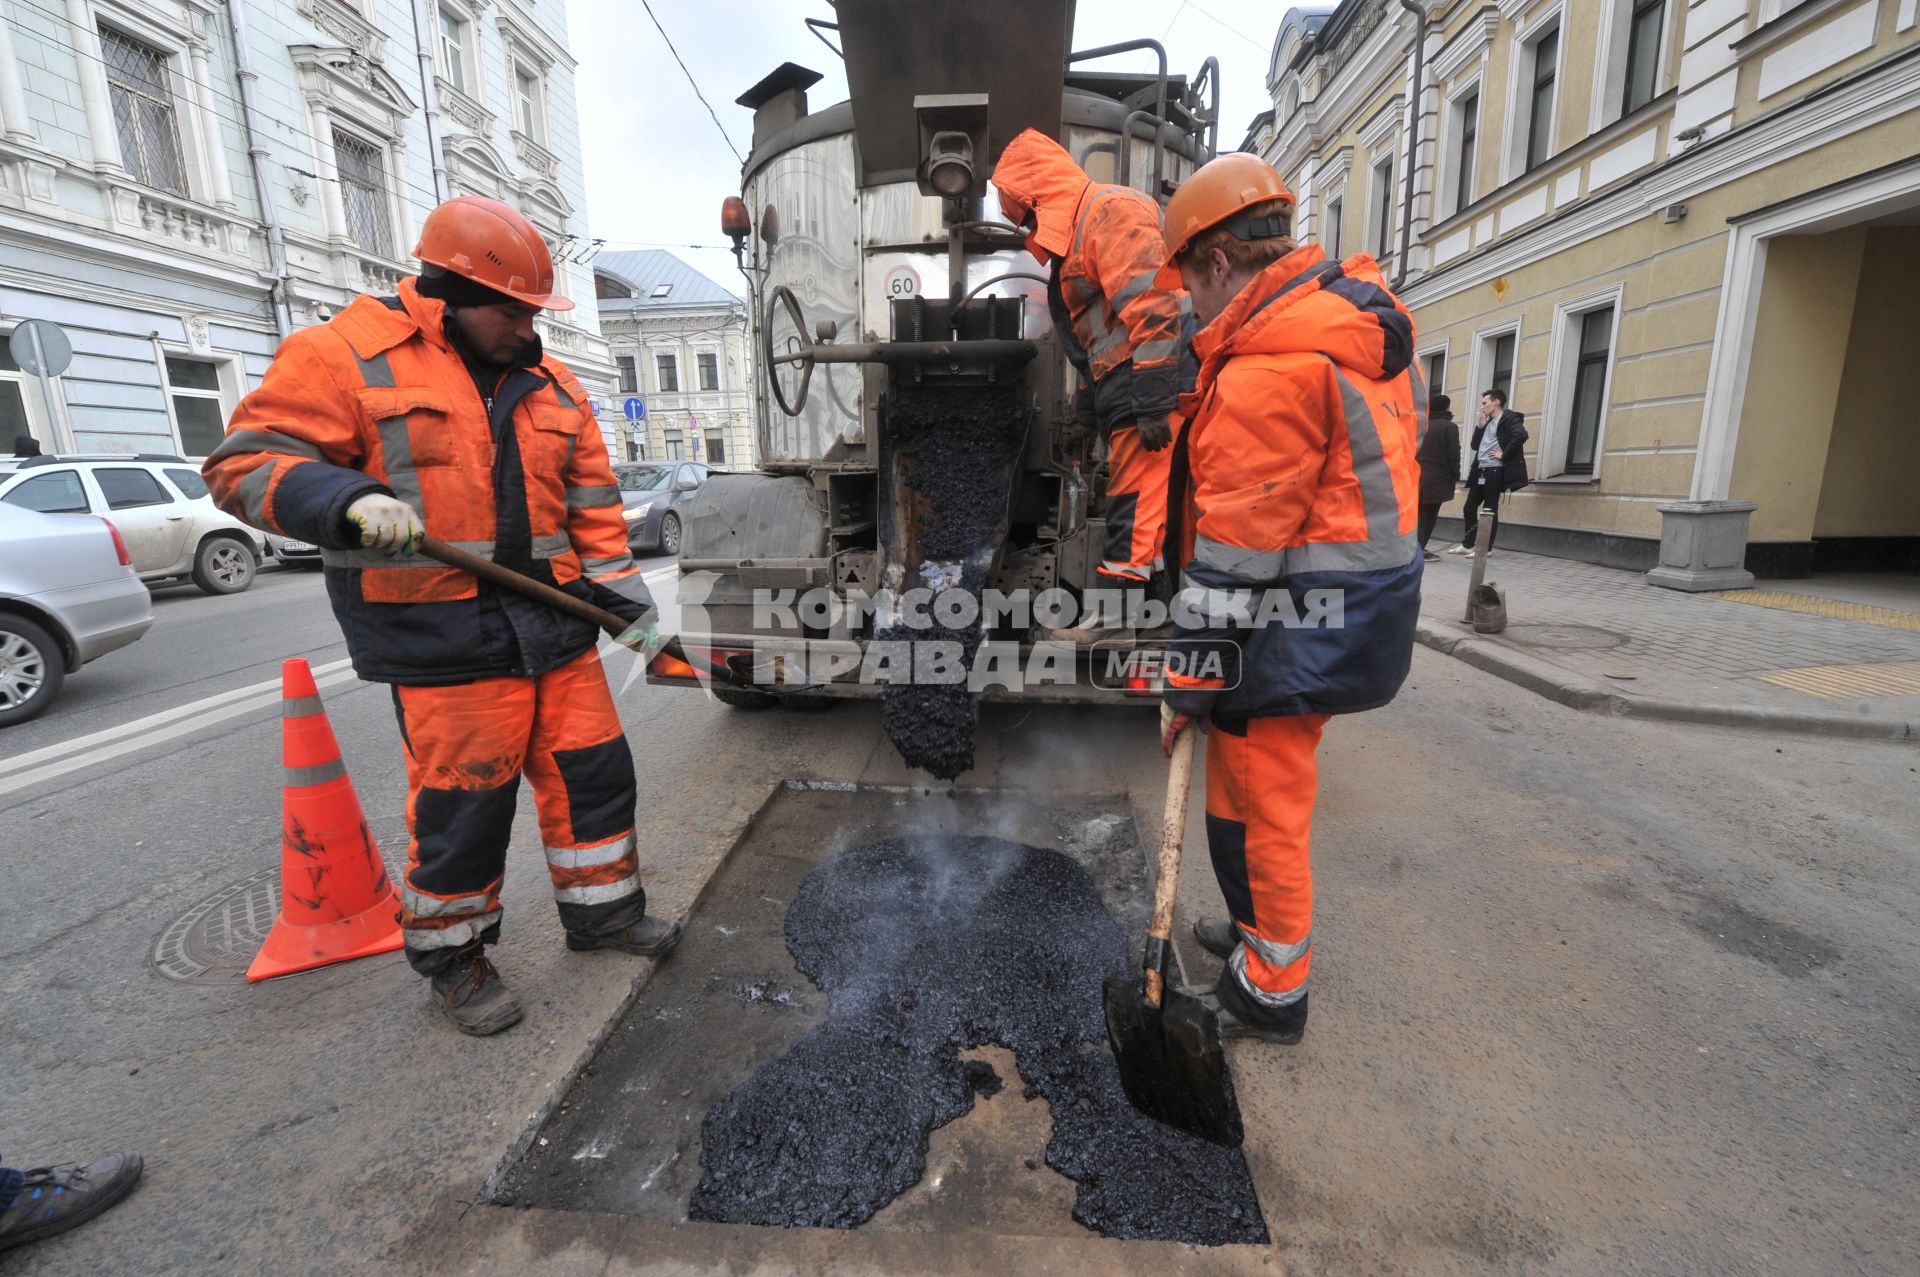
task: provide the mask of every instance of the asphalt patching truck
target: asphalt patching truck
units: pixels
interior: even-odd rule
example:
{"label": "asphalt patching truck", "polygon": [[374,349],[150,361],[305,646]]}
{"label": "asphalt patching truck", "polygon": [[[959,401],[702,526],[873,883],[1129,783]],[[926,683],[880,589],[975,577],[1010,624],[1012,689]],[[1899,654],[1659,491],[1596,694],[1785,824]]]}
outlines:
{"label": "asphalt patching truck", "polygon": [[[807,96],[820,74],[788,62],[738,98],[755,116],[740,195],[726,198],[721,221],[749,284],[759,460],[756,472],[713,476],[686,507],[680,559],[683,655],[651,662],[650,682],[708,687],[728,705],[818,707],[837,697],[885,697],[896,744],[904,731],[971,734],[974,702],[984,699],[1151,703],[1159,682],[1153,649],[1081,652],[1035,641],[1098,591],[1107,510],[1102,442],[1048,307],[1046,276],[1001,213],[990,182],[1001,149],[1027,127],[1058,140],[1095,181],[1129,184],[1161,200],[1218,146],[1219,70],[1211,58],[1192,76],[1170,74],[1164,49],[1151,39],[1073,50],[1073,0],[977,0],[961,5],[899,0],[837,0],[835,22],[808,22],[844,60],[850,100],[813,112]],[[1158,65],[1148,71],[1109,69],[1121,55]]]}

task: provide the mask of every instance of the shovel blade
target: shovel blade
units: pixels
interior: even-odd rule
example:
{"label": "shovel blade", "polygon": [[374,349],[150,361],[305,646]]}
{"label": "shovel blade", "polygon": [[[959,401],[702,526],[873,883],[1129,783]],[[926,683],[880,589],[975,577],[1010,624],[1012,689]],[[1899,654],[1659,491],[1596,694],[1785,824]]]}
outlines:
{"label": "shovel blade", "polygon": [[1109,1038],[1125,1094],[1138,1111],[1175,1128],[1226,1147],[1238,1147],[1243,1141],[1243,1127],[1215,1016],[1193,996],[1166,990],[1161,1008],[1145,1003],[1142,979],[1131,977],[1106,981],[1104,988],[1104,1009]]}

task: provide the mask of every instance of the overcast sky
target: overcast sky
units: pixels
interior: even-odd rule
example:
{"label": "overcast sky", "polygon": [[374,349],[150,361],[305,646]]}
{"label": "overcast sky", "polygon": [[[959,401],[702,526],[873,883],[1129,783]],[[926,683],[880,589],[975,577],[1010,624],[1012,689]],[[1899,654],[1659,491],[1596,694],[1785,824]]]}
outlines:
{"label": "overcast sky", "polygon": [[[667,248],[736,293],[744,287],[718,228],[720,201],[739,190],[739,166],[638,0],[568,0],[570,44],[575,58],[590,234],[607,239],[609,249]],[[813,110],[846,98],[840,60],[802,24],[803,17],[833,18],[828,0],[651,0],[653,11],[741,153],[751,138],[751,113],[733,100],[785,60],[814,68],[826,77],[808,93]],[[1222,63],[1221,147],[1236,148],[1253,116],[1270,107],[1263,84],[1272,43],[1286,5],[1240,1],[1084,0],[1077,8],[1074,47],[1084,48],[1144,37],[1163,41],[1174,73],[1193,74],[1210,53]],[[1101,61],[1100,68],[1151,70],[1155,59],[1145,51]]]}

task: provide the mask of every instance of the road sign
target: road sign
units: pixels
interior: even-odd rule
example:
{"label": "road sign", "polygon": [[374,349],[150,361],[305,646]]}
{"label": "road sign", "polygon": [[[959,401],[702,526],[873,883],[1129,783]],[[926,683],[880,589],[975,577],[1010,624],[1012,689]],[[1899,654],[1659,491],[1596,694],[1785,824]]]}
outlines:
{"label": "road sign", "polygon": [[50,321],[29,318],[15,327],[10,339],[10,353],[22,371],[38,377],[60,376],[70,366],[72,354],[71,343],[62,329]]}
{"label": "road sign", "polygon": [[629,397],[624,402],[623,410],[627,420],[636,422],[644,419],[646,415],[646,408],[643,400],[637,397]]}

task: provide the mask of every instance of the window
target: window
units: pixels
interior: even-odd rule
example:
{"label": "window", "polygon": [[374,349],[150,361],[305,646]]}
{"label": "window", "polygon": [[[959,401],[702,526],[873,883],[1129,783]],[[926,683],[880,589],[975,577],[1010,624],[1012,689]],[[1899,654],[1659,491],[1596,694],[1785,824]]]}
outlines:
{"label": "window", "polygon": [[1552,133],[1559,32],[1557,26],[1536,39],[1532,46],[1533,73],[1524,170],[1529,171],[1545,161],[1552,153]]}
{"label": "window", "polygon": [[723,435],[717,431],[707,433],[706,440],[706,455],[709,462],[716,465],[725,464],[725,447]]}
{"label": "window", "polygon": [[362,250],[383,258],[394,257],[382,152],[379,147],[336,129],[334,136],[337,172],[349,239]]}
{"label": "window", "polygon": [[30,437],[34,434],[28,414],[25,379],[11,355],[5,335],[0,335],[0,455],[11,454],[15,437]]}
{"label": "window", "polygon": [[1574,383],[1573,400],[1564,471],[1569,474],[1593,474],[1599,430],[1604,405],[1613,321],[1613,307],[1607,306],[1579,317],[1579,342]]}
{"label": "window", "polygon": [[1325,250],[1328,257],[1337,261],[1341,258],[1341,238],[1344,203],[1343,198],[1336,197],[1328,201],[1327,216],[1328,226],[1323,237]]}
{"label": "window", "polygon": [[658,380],[658,389],[662,392],[675,392],[679,391],[678,380],[677,357],[672,354],[661,354],[656,357]]}
{"label": "window", "polygon": [[515,127],[528,138],[539,142],[543,136],[542,90],[540,76],[524,63],[516,60],[513,67]]}
{"label": "window", "polygon": [[677,480],[678,484],[688,487],[698,487],[703,478],[702,467],[688,464],[680,466]]}
{"label": "window", "polygon": [[717,355],[713,353],[701,353],[696,356],[699,389],[703,391],[714,391],[719,389],[717,361]]}
{"label": "window", "polygon": [[437,72],[456,90],[467,92],[466,68],[468,37],[468,23],[443,8],[439,13],[440,37],[438,43]]}
{"label": "window", "polygon": [[621,394],[635,394],[638,390],[637,371],[634,356],[616,356],[616,362],[618,373],[618,389]]}
{"label": "window", "polygon": [[20,483],[0,499],[12,505],[43,513],[89,513],[88,497],[75,470],[61,470],[35,476]]}
{"label": "window", "polygon": [[676,460],[682,458],[684,454],[683,439],[680,431],[667,431],[665,437],[665,455],[667,459]]}
{"label": "window", "polygon": [[1490,388],[1499,389],[1511,399],[1517,334],[1507,333],[1491,339],[1491,360],[1492,374],[1486,387],[1479,388],[1483,391]]}
{"label": "window", "polygon": [[1425,356],[1423,370],[1429,395],[1444,393],[1446,360],[1446,352],[1442,350]]}
{"label": "window", "polygon": [[1393,160],[1388,158],[1375,166],[1372,173],[1373,214],[1371,230],[1371,250],[1377,258],[1385,258],[1392,250],[1391,238],[1393,203]]}
{"label": "window", "polygon": [[209,495],[209,490],[200,471],[184,467],[166,467],[161,471],[181,493],[187,500],[196,500]]}
{"label": "window", "polygon": [[219,445],[225,434],[225,416],[217,366],[208,361],[169,355],[164,360],[167,385],[182,455],[198,457],[209,455]]}
{"label": "window", "polygon": [[1631,113],[1650,102],[1655,95],[1658,77],[1658,64],[1665,13],[1665,0],[1634,0],[1630,20],[1623,107],[1623,113]]}
{"label": "window", "polygon": [[100,468],[93,471],[94,477],[110,510],[115,510],[173,503],[173,499],[167,495],[155,478],[144,469],[126,468]]}
{"label": "window", "polygon": [[1458,134],[1458,146],[1456,152],[1455,196],[1454,211],[1465,209],[1474,201],[1474,168],[1476,160],[1479,108],[1479,93],[1477,87],[1457,106]]}
{"label": "window", "polygon": [[163,52],[110,28],[101,28],[100,35],[109,84],[109,92],[125,168],[134,179],[146,185],[184,195],[188,193],[167,57]]}
{"label": "window", "polygon": [[617,482],[622,491],[641,492],[656,491],[664,488],[668,481],[670,471],[663,466],[631,465],[621,467],[616,473]]}
{"label": "window", "polygon": [[662,283],[653,288],[650,295],[652,299],[663,299],[668,297],[672,290],[673,285],[670,283]]}

